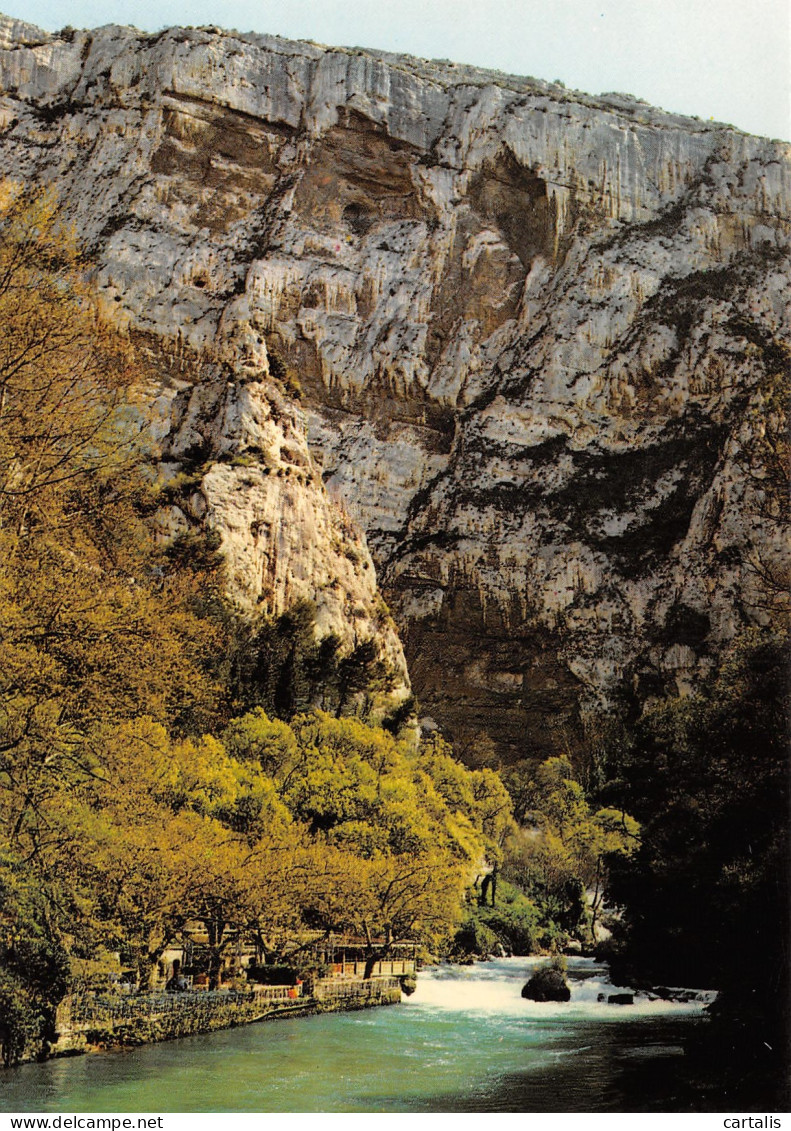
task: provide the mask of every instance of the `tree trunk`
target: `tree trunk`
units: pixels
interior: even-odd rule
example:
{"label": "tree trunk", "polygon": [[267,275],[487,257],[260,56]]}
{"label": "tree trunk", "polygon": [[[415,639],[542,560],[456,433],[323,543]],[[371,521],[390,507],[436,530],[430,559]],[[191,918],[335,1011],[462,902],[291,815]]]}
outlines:
{"label": "tree trunk", "polygon": [[363,978],[368,981],[372,976],[374,967],[379,962],[385,959],[391,953],[392,947],[392,941],[388,937],[384,946],[369,950],[366,959]]}
{"label": "tree trunk", "polygon": [[209,979],[208,990],[216,990],[220,988],[221,981],[222,959],[219,950],[212,948],[210,952],[209,968],[208,973]]}
{"label": "tree trunk", "polygon": [[142,992],[152,992],[155,988],[157,977],[157,966],[161,952],[150,952],[138,958],[138,983]]}
{"label": "tree trunk", "polygon": [[207,932],[209,947],[209,990],[216,990],[220,988],[222,967],[223,937],[226,923],[220,917],[204,920]]}

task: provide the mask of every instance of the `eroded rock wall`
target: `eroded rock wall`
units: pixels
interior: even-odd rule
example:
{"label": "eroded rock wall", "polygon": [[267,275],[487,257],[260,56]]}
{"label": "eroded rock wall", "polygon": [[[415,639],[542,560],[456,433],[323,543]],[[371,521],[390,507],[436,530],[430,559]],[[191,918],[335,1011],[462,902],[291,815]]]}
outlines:
{"label": "eroded rock wall", "polygon": [[[179,371],[159,398],[163,466],[176,475],[195,445],[214,461],[192,506],[223,535],[239,599],[279,610],[297,595],[318,597],[325,627],[349,634],[380,633],[373,566],[398,623],[422,709],[459,737],[485,730],[508,756],[572,743],[581,714],[627,691],[642,699],[667,687],[690,688],[741,626],[773,617],[789,550],[776,514],[768,514],[755,450],[767,419],[767,388],[787,368],[789,334],[789,148],[715,124],[674,117],[623,95],[592,99],[548,84],[444,64],[220,31],[174,29],[155,37],[116,27],[52,37],[7,19],[0,28],[0,160],[5,175],[55,185],[89,245],[107,305],[136,333],[165,344]],[[224,359],[207,385],[194,358],[206,351]],[[398,642],[389,634],[383,648],[397,660]]]}

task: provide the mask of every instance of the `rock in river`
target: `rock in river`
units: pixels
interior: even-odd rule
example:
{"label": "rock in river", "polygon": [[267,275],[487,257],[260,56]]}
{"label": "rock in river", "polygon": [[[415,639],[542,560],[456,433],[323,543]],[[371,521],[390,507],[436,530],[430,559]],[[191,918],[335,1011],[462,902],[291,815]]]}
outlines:
{"label": "rock in river", "polygon": [[545,967],[537,970],[522,989],[521,996],[526,999],[538,1002],[556,1001],[561,1002],[570,1001],[571,993],[563,972],[555,967]]}

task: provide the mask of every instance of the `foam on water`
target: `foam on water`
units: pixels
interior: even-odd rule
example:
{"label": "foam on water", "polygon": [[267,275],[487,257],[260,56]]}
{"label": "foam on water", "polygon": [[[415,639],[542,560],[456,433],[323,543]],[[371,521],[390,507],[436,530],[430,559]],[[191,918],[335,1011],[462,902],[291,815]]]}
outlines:
{"label": "foam on water", "polygon": [[[717,995],[712,991],[684,991],[688,995],[695,994],[695,999],[687,1001],[665,1000],[615,984],[610,980],[607,966],[592,959],[572,957],[568,959],[567,979],[571,990],[571,1000],[567,1003],[537,1003],[521,998],[521,989],[536,967],[547,961],[544,957],[528,958],[521,957],[477,963],[473,966],[439,966],[426,968],[419,974],[416,993],[404,1003],[410,1008],[447,1011],[454,1013],[475,1012],[503,1016],[539,1019],[584,1018],[622,1021],[636,1016],[652,1017],[700,1013]],[[619,993],[634,993],[634,1005],[608,1004],[607,997]]]}
{"label": "foam on water", "polygon": [[570,959],[568,973],[573,997],[569,1004],[536,1004],[521,999],[520,990],[541,958],[484,962],[472,967],[439,967],[421,972],[417,992],[400,1006],[282,1020],[114,1052],[26,1065],[5,1075],[0,1110],[46,1112],[422,1112],[687,1111],[680,1086],[687,1034],[706,1028],[701,1001],[685,1004],[637,1000],[633,1007],[597,1003],[598,994],[616,992],[604,966],[585,959]]}

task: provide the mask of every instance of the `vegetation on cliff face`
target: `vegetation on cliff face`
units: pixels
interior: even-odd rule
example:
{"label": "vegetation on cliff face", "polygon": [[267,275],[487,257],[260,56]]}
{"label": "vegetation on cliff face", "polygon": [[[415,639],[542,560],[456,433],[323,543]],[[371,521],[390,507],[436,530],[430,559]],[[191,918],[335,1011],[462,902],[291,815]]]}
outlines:
{"label": "vegetation on cliff face", "polygon": [[[150,520],[164,498],[139,469],[145,438],[134,392],[147,374],[128,342],[99,320],[90,290],[81,280],[79,250],[45,194],[28,201],[9,191],[0,202],[0,639],[0,1038],[6,1063],[52,1039],[54,1011],[63,993],[122,966],[147,983],[166,947],[191,920],[206,925],[213,983],[237,932],[247,933],[272,960],[302,931],[352,931],[368,938],[371,958],[405,936],[461,957],[505,948],[516,953],[593,943],[607,903],[617,909],[611,955],[630,976],[653,981],[707,984],[723,990],[720,1018],[738,1023],[759,1067],[781,1047],[787,970],[788,793],[785,736],[788,701],[786,640],[761,605],[749,614],[760,624],[738,641],[694,695],[641,704],[592,730],[587,752],[518,762],[498,771],[491,749],[469,753],[467,770],[439,736],[418,743],[406,706],[381,729],[365,724],[366,706],[389,676],[371,649],[343,655],[334,636],[316,641],[311,607],[303,603],[276,620],[243,623],[223,602],[223,566],[210,537],[185,544],[157,545]],[[782,351],[760,342],[773,364],[754,410],[766,414],[767,427],[743,459],[752,485],[756,528],[777,530],[788,450],[780,440]],[[777,557],[755,553],[750,563],[776,613],[786,582]]]}
{"label": "vegetation on cliff face", "polygon": [[[271,715],[288,720],[301,711],[317,707],[339,717],[351,713],[370,719],[374,713],[378,692],[392,691],[394,672],[379,655],[373,639],[364,640],[349,651],[337,635],[330,633],[317,640],[315,628],[315,606],[304,600],[296,603],[278,617],[243,618],[236,616],[228,619],[229,643],[219,663],[236,705],[244,709],[262,707]],[[383,720],[389,728],[410,716],[412,703],[409,699],[404,709]]]}
{"label": "vegetation on cliff face", "polygon": [[[45,194],[28,201],[11,192],[0,214],[0,309],[5,329],[0,362],[0,819],[0,1040],[7,1063],[53,1036],[54,1009],[65,991],[113,969],[133,969],[143,985],[152,977],[158,958],[189,921],[203,921],[209,940],[211,979],[216,983],[229,942],[240,931],[254,937],[269,957],[305,929],[357,932],[387,945],[404,936],[436,946],[453,927],[470,873],[486,855],[498,856],[511,805],[495,774],[465,771],[434,743],[422,750],[409,727],[401,737],[341,714],[372,673],[365,656],[339,662],[336,648],[307,645],[310,626],[298,611],[290,642],[281,624],[259,639],[255,662],[279,669],[272,706],[292,721],[271,718],[260,705],[237,715],[257,693],[269,707],[270,683],[221,660],[234,650],[233,619],[222,606],[222,564],[209,548],[189,556],[155,544],[148,519],[158,506],[157,492],[138,471],[141,438],[133,390],[145,375],[128,344],[98,319],[90,291],[80,280],[78,247]],[[301,665],[312,688],[322,685],[333,714],[307,708],[295,670]]]}

